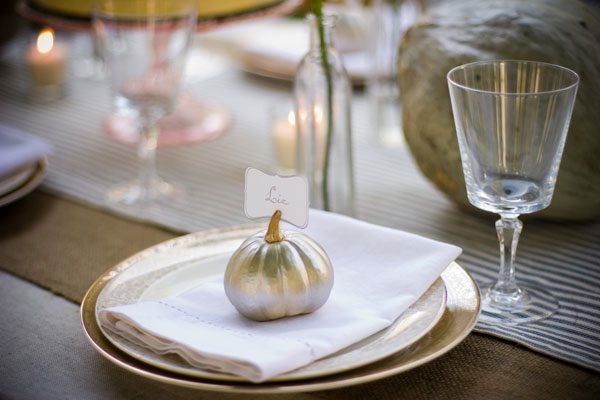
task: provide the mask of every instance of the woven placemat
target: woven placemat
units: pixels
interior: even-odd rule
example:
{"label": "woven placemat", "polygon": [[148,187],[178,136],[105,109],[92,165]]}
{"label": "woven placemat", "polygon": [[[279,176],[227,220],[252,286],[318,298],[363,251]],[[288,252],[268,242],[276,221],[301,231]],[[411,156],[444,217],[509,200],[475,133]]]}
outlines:
{"label": "woven placemat", "polygon": [[147,247],[174,237],[179,234],[156,227],[120,218],[103,211],[68,201],[59,199],[49,194],[37,191],[22,200],[0,209],[0,267],[21,277],[53,291],[77,303],[81,302],[87,289],[102,272],[127,257]]}

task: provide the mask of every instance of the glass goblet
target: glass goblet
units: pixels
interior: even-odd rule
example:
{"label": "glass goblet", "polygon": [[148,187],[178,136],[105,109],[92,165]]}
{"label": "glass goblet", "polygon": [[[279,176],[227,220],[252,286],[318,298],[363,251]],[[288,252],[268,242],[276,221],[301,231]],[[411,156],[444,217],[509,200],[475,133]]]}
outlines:
{"label": "glass goblet", "polygon": [[156,123],[161,117],[173,111],[179,98],[186,59],[195,27],[197,13],[193,3],[186,1],[155,0],[151,1],[127,0],[101,0],[94,9],[93,16],[94,28],[103,57],[112,93],[113,105],[119,113],[136,117],[140,134],[137,152],[139,163],[137,180],[120,185],[110,190],[107,196],[109,202],[127,205],[147,205],[162,197],[175,198],[183,193],[181,189],[164,181],[157,175],[155,159],[158,134]]}
{"label": "glass goblet", "polygon": [[566,68],[546,63],[525,61],[482,61],[453,68],[447,76],[468,198],[471,204],[483,210],[499,214],[501,218],[495,223],[500,245],[500,270],[497,282],[482,288],[483,310],[480,319],[482,323],[513,325],[539,320],[551,315],[560,307],[557,299],[540,284],[534,282],[517,285],[515,279],[515,256],[522,224],[517,216],[545,209],[551,202],[579,80],[577,73]]}

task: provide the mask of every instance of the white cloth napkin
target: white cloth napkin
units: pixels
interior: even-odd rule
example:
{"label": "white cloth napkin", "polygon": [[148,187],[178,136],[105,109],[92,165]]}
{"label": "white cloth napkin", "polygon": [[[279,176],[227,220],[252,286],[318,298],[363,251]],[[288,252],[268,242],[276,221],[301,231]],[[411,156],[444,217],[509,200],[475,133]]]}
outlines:
{"label": "white cloth napkin", "polygon": [[442,272],[461,252],[460,248],[403,232],[370,224],[335,214],[311,210],[309,225],[305,232],[323,246],[332,260],[335,276],[334,287],[328,301],[322,308],[311,314],[267,322],[254,322],[240,315],[229,302],[224,292],[222,276],[180,296],[161,300],[109,308],[99,312],[99,321],[104,328],[162,354],[169,352],[178,353],[193,366],[206,367],[239,375],[256,382],[296,369],[335,352],[388,326],[426,291]]}
{"label": "white cloth napkin", "polygon": [[45,155],[50,154],[50,146],[42,139],[9,126],[0,124],[0,176],[13,172],[20,168],[39,160]]}

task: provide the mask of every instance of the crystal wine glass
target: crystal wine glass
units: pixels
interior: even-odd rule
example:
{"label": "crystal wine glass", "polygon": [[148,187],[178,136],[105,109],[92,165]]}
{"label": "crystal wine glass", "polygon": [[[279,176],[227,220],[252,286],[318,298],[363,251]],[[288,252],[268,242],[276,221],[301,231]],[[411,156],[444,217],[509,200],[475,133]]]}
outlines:
{"label": "crystal wine glass", "polygon": [[479,321],[492,324],[516,325],[546,318],[559,308],[558,300],[538,282],[515,284],[515,255],[522,224],[517,216],[545,209],[551,201],[579,81],[578,75],[569,69],[547,63],[524,61],[485,61],[467,64],[452,69],[447,76],[468,198],[471,204],[483,210],[500,214],[500,219],[495,223],[500,245],[500,272],[497,282],[482,288],[483,311]]}
{"label": "crystal wine glass", "polygon": [[101,48],[112,93],[113,104],[118,112],[136,117],[140,134],[137,153],[139,161],[138,178],[132,182],[120,185],[110,190],[107,196],[109,202],[127,205],[147,205],[162,197],[176,198],[183,193],[181,189],[163,180],[157,175],[155,161],[158,133],[156,123],[163,116],[173,111],[179,98],[186,59],[195,25],[197,13],[193,3],[182,0],[175,1],[161,0],[146,1],[134,0],[101,0],[94,9],[93,20],[97,39]]}

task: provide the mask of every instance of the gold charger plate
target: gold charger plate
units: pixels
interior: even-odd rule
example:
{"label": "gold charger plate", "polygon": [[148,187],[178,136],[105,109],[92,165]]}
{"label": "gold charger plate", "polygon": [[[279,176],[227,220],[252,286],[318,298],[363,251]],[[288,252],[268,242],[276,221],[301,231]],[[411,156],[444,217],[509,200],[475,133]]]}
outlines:
{"label": "gold charger plate", "polygon": [[[374,363],[337,374],[308,379],[270,382],[256,384],[245,382],[231,382],[187,376],[154,367],[124,353],[111,343],[103,334],[96,321],[96,305],[99,296],[106,285],[121,274],[132,264],[154,253],[160,253],[172,240],[141,252],[106,272],[90,287],[82,303],[81,317],[84,330],[91,343],[101,354],[112,362],[130,371],[151,379],[180,386],[216,391],[254,393],[278,393],[323,390],[352,385],[379,379],[408,370],[440,356],[461,342],[472,329],[476,321],[480,308],[479,292],[475,283],[468,273],[454,262],[445,270],[441,277],[447,292],[446,307],[438,324],[421,339],[406,349]],[[256,229],[246,227],[216,230],[193,234],[174,239],[183,247],[196,245],[199,240],[211,245],[216,254],[221,253],[239,241],[240,234],[246,235]]]}
{"label": "gold charger plate", "polygon": [[[228,24],[260,18],[289,15],[298,9],[302,5],[302,0],[230,0],[226,1],[202,0],[194,0],[199,4],[196,31],[209,31]],[[19,0],[16,4],[15,9],[21,16],[30,21],[43,25],[51,26],[57,29],[86,31],[91,28],[91,12],[92,6],[97,0],[76,1],[70,0]]]}

